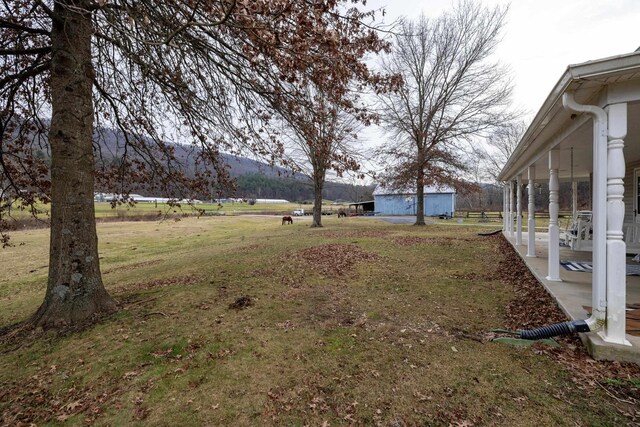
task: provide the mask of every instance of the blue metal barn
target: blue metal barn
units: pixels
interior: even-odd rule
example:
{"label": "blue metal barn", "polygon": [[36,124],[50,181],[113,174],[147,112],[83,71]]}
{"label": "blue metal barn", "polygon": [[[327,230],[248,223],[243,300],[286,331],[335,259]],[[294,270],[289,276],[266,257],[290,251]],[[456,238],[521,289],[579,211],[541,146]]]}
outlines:
{"label": "blue metal barn", "polygon": [[[384,215],[416,215],[417,198],[416,193],[406,189],[397,191],[379,185],[373,192],[375,204],[375,210],[377,214]],[[446,187],[439,187],[425,186],[424,191],[424,212],[425,216],[435,216],[444,215],[453,216],[455,211],[455,198],[456,194],[454,189]]]}

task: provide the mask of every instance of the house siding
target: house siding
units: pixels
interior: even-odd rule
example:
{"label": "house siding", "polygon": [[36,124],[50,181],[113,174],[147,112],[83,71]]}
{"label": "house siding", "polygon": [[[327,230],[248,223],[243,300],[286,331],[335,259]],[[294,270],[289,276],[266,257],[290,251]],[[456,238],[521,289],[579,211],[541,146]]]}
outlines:
{"label": "house siding", "polygon": [[[640,161],[637,162],[627,163],[626,166],[624,182],[624,195],[623,200],[625,204],[625,212],[624,223],[632,223],[636,219],[634,214],[634,169],[640,168]],[[640,222],[640,218],[636,218],[639,220]]]}

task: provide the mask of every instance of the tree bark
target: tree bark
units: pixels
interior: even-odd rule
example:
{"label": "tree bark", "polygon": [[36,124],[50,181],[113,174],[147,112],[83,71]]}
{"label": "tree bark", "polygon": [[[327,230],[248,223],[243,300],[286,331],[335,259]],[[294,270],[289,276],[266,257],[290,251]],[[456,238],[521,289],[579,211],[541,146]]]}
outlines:
{"label": "tree bark", "polygon": [[52,116],[49,134],[52,160],[51,169],[52,196],[50,254],[48,282],[44,301],[31,320],[34,325],[46,328],[78,324],[89,321],[97,315],[116,311],[116,305],[105,289],[102,281],[99,264],[93,195],[94,189],[94,158],[92,144],[94,113],[93,109],[92,88],[94,75],[91,53],[92,21],[90,12],[82,11],[88,7],[88,2],[69,0],[55,2],[52,30],[52,58],[50,80],[52,104]]}
{"label": "tree bark", "polygon": [[418,172],[418,176],[416,180],[416,221],[414,225],[426,225],[424,217],[424,172],[421,168],[416,172]]}
{"label": "tree bark", "polygon": [[322,194],[325,178],[325,173],[321,171],[314,171],[314,198],[313,217],[313,221],[311,227],[322,227],[321,221],[322,219],[322,202],[323,198]]}

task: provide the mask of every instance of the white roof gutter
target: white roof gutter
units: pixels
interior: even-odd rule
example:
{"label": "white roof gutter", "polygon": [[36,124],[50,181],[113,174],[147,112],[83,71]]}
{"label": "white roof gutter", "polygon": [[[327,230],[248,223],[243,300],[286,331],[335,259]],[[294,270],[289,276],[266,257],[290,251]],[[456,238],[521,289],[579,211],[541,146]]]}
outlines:
{"label": "white roof gutter", "polygon": [[640,71],[640,51],[628,54],[616,56],[569,66],[554,87],[538,112],[516,148],[498,176],[498,181],[508,181],[524,171],[534,160],[529,156],[521,156],[524,152],[529,151],[531,147],[542,146],[548,142],[535,139],[553,118],[553,111],[563,108],[561,99],[563,95],[573,84],[581,81],[606,78],[619,74],[635,73]]}
{"label": "white roof gutter", "polygon": [[592,316],[586,321],[592,331],[597,330],[605,324],[607,304],[606,285],[606,267],[607,257],[606,242],[607,226],[606,222],[607,184],[607,170],[608,116],[604,109],[594,105],[579,104],[575,100],[572,92],[565,92],[563,96],[563,105],[568,109],[578,112],[586,113],[592,116],[594,120],[593,129],[593,152],[594,166],[593,185],[593,265]]}

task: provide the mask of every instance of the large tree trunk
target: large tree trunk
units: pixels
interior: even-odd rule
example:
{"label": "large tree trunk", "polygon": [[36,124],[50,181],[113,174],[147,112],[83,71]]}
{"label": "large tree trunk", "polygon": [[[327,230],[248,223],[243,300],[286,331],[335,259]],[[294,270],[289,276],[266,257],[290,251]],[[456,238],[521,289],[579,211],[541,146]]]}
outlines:
{"label": "large tree trunk", "polygon": [[314,177],[313,181],[314,185],[314,196],[313,217],[313,221],[311,227],[322,227],[321,221],[322,219],[322,202],[323,198],[322,193],[325,180],[325,172],[321,171],[314,171]]}
{"label": "large tree trunk", "polygon": [[416,182],[416,223],[413,225],[425,225],[424,212],[424,171],[420,169],[418,172],[418,176]]}
{"label": "large tree trunk", "polygon": [[32,318],[34,324],[45,328],[84,323],[97,315],[112,312],[116,309],[116,305],[103,286],[99,265],[93,196],[94,184],[94,159],[92,147],[93,119],[92,85],[94,74],[91,55],[92,22],[90,12],[82,13],[88,2],[68,0],[55,2],[54,14],[59,18],[52,23],[52,59],[50,80],[52,103],[52,116],[49,138],[52,160],[51,171],[52,201],[49,273],[45,300]]}

